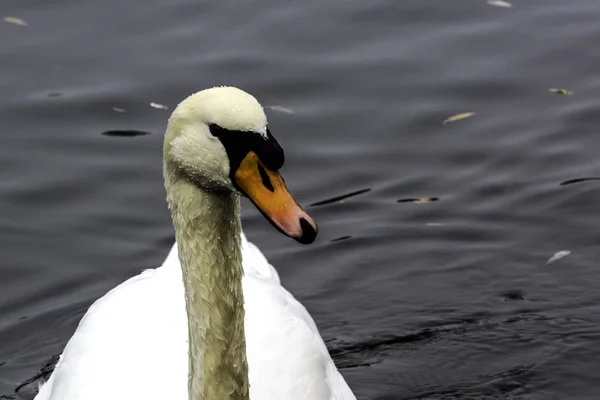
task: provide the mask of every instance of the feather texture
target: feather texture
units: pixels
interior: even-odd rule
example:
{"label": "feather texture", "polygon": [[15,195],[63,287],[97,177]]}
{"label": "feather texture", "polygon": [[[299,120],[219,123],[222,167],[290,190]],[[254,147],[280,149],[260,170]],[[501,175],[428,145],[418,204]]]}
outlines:
{"label": "feather texture", "polygon": [[[163,399],[187,400],[188,354],[188,329],[181,269],[175,244],[161,267],[145,271],[114,288],[90,307],[66,347],[50,379],[41,388],[35,400],[100,400]],[[270,400],[351,400],[356,398],[334,364],[312,318],[303,306],[281,285],[278,273],[255,245],[247,241],[242,233],[243,285],[246,312],[245,327],[251,399]]]}

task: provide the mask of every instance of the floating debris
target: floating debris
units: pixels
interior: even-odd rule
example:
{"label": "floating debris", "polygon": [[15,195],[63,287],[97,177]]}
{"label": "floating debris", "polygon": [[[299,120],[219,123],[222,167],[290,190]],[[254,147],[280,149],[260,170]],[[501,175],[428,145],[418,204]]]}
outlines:
{"label": "floating debris", "polygon": [[152,102],[148,104],[150,105],[150,106],[157,109],[168,110],[168,107],[164,105],[157,103]]}
{"label": "floating debris", "polygon": [[109,130],[111,131],[106,131],[101,133],[106,136],[121,137],[128,137],[141,136],[150,135],[151,133],[146,131],[136,130]]}
{"label": "floating debris", "polygon": [[464,119],[472,117],[474,114],[475,116],[475,112],[465,112],[467,113],[462,113],[454,115],[450,117],[443,121],[443,123],[444,125],[448,123],[453,122]]}
{"label": "floating debris", "polygon": [[549,91],[553,93],[564,95],[572,95],[573,93],[573,92],[567,89],[559,88],[550,88]]}
{"label": "floating debris", "polygon": [[62,95],[62,93],[56,92],[52,92],[47,95],[47,97],[52,98],[61,97]]}
{"label": "floating debris", "polygon": [[294,114],[295,112],[291,109],[282,106],[276,105],[272,105],[274,106],[265,106],[265,108],[270,110],[275,111],[281,112],[289,114]]}
{"label": "floating debris", "polygon": [[443,226],[446,224],[442,223],[433,222],[429,222],[425,224],[428,226]]}
{"label": "floating debris", "polygon": [[334,203],[340,202],[348,198],[356,196],[371,191],[371,190],[372,189],[368,188],[335,197],[317,202],[309,205],[312,206],[317,206],[326,205]]}
{"label": "floating debris", "polygon": [[127,111],[125,109],[117,107],[111,107],[112,110],[118,113],[126,113]]}
{"label": "floating debris", "polygon": [[439,200],[439,198],[435,197],[431,197],[429,198],[412,198],[400,199],[396,201],[399,203],[404,203],[408,202],[413,203],[425,203],[434,202]]}
{"label": "floating debris", "polygon": [[346,240],[352,238],[352,236],[342,236],[331,240],[330,242],[332,243],[341,241]]}
{"label": "floating debris", "polygon": [[600,180],[600,177],[587,177],[585,178],[578,178],[565,181],[561,182],[559,186],[563,186],[577,183],[589,181]]}
{"label": "floating debris", "polygon": [[490,5],[499,7],[510,8],[513,6],[510,2],[501,0],[489,0],[486,2]]}
{"label": "floating debris", "polygon": [[3,20],[7,23],[25,27],[28,26],[27,22],[20,18],[16,17],[4,17]]}
{"label": "floating debris", "polygon": [[546,265],[548,265],[553,262],[558,260],[572,253],[568,250],[562,250],[564,251],[559,251],[554,254],[546,263]]}

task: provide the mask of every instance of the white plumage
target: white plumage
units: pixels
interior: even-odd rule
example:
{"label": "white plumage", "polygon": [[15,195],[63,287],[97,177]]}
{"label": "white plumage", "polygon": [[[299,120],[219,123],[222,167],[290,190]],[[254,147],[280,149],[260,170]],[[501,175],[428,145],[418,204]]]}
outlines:
{"label": "white plumage", "polygon": [[[177,252],[177,246],[173,246],[163,265],[158,268],[145,271],[114,288],[90,307],[63,352],[50,379],[42,386],[35,400],[130,400],[134,399],[155,400],[188,400],[188,351],[188,316],[186,312],[186,300],[181,267]],[[312,318],[303,306],[281,285],[277,272],[268,262],[260,250],[246,239],[242,232],[242,255],[244,275],[242,281],[245,309],[246,352],[249,369],[250,398],[256,400],[351,400],[355,397],[334,364]],[[227,95],[231,89],[219,92]]]}
{"label": "white plumage", "polygon": [[[187,317],[185,310],[184,290],[176,246],[174,245],[162,266],[156,269],[147,270],[117,286],[93,304],[81,321],[75,333],[67,345],[51,377],[34,400],[76,400],[187,399],[188,346]],[[356,398],[335,366],[313,320],[304,307],[281,285],[277,271],[270,265],[260,250],[242,235],[244,276],[243,280],[246,314],[245,323],[250,380],[250,399],[265,400],[348,400]]]}

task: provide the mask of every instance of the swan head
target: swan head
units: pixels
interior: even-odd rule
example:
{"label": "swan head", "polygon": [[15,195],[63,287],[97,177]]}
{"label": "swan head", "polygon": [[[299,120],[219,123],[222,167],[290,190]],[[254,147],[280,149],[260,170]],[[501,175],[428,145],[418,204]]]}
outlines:
{"label": "swan head", "polygon": [[180,177],[207,191],[236,193],[248,198],[279,231],[303,244],[313,243],[318,231],[316,223],[302,208],[289,192],[279,171],[284,163],[284,151],[267,127],[267,118],[261,105],[253,96],[240,89],[232,87],[214,87],[191,95],[177,106],[169,120],[165,139],[164,152],[165,163],[174,167]]}

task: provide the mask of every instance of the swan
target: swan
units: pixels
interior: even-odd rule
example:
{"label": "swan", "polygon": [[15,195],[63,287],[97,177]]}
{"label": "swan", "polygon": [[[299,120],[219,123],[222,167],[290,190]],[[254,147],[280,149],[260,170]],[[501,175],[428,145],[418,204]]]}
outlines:
{"label": "swan", "polygon": [[277,273],[257,247],[248,241],[241,230],[239,195],[248,197],[277,230],[303,244],[314,242],[318,226],[289,193],[279,171],[284,162],[283,150],[268,129],[266,115],[256,98],[238,88],[225,86],[206,89],[191,95],[177,106],[168,122],[163,149],[163,172],[168,203],[176,235],[176,242],[161,267],[145,271],[117,286],[91,305],[68,342],[50,378],[40,388],[34,400],[166,400],[307,400],[355,400],[355,396],[335,366],[312,318],[306,310],[281,284]]}

